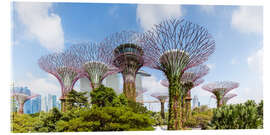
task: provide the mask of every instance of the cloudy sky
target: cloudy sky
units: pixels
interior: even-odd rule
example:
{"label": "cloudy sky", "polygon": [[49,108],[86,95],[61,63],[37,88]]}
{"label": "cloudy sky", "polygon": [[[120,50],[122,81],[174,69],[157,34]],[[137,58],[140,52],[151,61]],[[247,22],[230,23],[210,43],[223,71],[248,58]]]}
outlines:
{"label": "cloudy sky", "polygon": [[[82,3],[78,4],[74,3],[19,3],[17,2],[12,4],[12,79],[15,83],[15,86],[27,86],[36,93],[44,94],[51,93],[60,96],[60,87],[57,79],[43,71],[37,66],[37,60],[42,56],[57,51],[62,50],[75,43],[83,41],[89,41],[100,42],[106,35],[123,30],[134,30],[139,32],[143,32],[151,28],[152,26],[169,17],[182,18],[207,28],[214,38],[216,42],[216,50],[206,63],[211,69],[208,75],[204,77],[205,81],[204,84],[209,82],[226,80],[235,81],[240,83],[240,87],[231,92],[239,95],[228,103],[237,103],[252,99],[258,101],[263,98],[262,75],[263,37],[262,33],[263,21],[263,11],[262,7],[256,6],[215,6],[193,5],[148,5],[126,4],[100,4]],[[143,79],[143,85],[148,91],[145,96],[145,100],[156,100],[148,95],[158,91],[166,91],[167,89],[159,84],[159,81],[164,78],[162,72],[148,68],[142,67],[145,71],[153,75]],[[192,96],[197,95],[201,103],[206,105],[215,106],[214,98],[210,100],[211,94],[202,90],[200,85],[192,90]]]}

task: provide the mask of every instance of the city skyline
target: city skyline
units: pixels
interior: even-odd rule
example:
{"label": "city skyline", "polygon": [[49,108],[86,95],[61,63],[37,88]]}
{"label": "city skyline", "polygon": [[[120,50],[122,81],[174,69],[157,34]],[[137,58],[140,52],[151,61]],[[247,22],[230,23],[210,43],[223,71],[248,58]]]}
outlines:
{"label": "city skyline", "polygon": [[[52,52],[55,50],[62,50],[75,43],[82,41],[93,41],[98,42],[111,33],[124,29],[135,30],[141,32],[147,31],[152,25],[158,23],[163,19],[171,17],[182,17],[188,21],[192,21],[207,28],[216,41],[216,50],[207,63],[210,69],[209,74],[204,77],[205,83],[224,80],[232,80],[240,83],[240,87],[232,91],[238,95],[228,103],[240,103],[252,98],[258,102],[263,98],[262,81],[262,55],[263,51],[262,26],[262,7],[258,6],[215,6],[193,5],[159,5],[155,6],[151,5],[123,4],[86,4],[82,3],[78,4],[62,3],[38,3],[34,6],[22,3],[14,2],[13,18],[12,61],[12,79],[17,84],[23,86],[28,86],[37,93],[42,94],[46,94],[51,93],[60,96],[60,86],[55,78],[39,69],[37,63],[37,59],[41,56]],[[146,77],[142,79],[142,86],[149,90],[145,94],[146,100],[156,100],[149,95],[156,91],[166,91],[167,89],[159,84],[160,80],[164,79],[164,75],[159,71],[144,67],[142,69],[151,74],[151,77]],[[192,96],[197,95],[200,100],[201,105],[208,105],[211,94],[203,91],[200,85],[192,90]],[[48,36],[41,33],[53,33],[56,35]],[[79,85],[78,80],[74,89],[79,90]],[[45,25],[52,29],[42,29],[42,25]],[[23,15],[27,16],[31,21],[22,18]],[[211,107],[216,106],[211,102]],[[123,78],[120,77],[120,83]]]}

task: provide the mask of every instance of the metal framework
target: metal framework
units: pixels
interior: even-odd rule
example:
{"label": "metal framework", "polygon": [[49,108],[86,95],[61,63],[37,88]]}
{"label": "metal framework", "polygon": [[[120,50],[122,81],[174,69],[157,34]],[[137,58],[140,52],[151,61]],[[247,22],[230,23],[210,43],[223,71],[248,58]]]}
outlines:
{"label": "metal framework", "polygon": [[[228,94],[223,97],[221,101],[222,106],[223,105],[226,105],[229,100],[237,96],[237,94],[228,93]],[[215,99],[217,98],[213,95],[210,97]]]}
{"label": "metal framework", "polygon": [[160,93],[155,93],[151,94],[151,96],[156,98],[160,101],[161,105],[161,115],[162,119],[165,119],[164,106],[165,103],[167,98],[168,98],[168,93],[162,93],[158,92]]}
{"label": "metal framework", "polygon": [[61,86],[61,92],[62,94],[60,98],[61,102],[61,109],[63,112],[66,111],[66,100],[68,92],[70,92],[73,88],[73,87],[76,82],[81,76],[81,74],[82,72],[80,68],[80,64],[77,57],[71,53],[67,51],[63,52],[50,54],[49,55],[43,56],[38,60],[38,63],[41,69],[51,74],[57,78]]}
{"label": "metal framework", "polygon": [[145,56],[145,60],[149,61],[147,66],[163,71],[167,78],[169,82],[169,115],[168,130],[175,130],[182,129],[181,116],[181,97],[183,93],[181,89],[181,85],[179,81],[184,71],[192,67],[197,66],[207,61],[208,57],[214,52],[215,48],[215,42],[211,36],[205,28],[182,19],[171,19],[160,22],[161,23],[154,26],[152,30],[148,31],[143,35],[141,39],[143,43],[143,48]]}
{"label": "metal framework", "polygon": [[203,89],[213,94],[213,95],[217,101],[217,107],[218,107],[222,106],[222,102],[223,98],[227,95],[227,93],[234,89],[239,87],[239,83],[231,81],[218,81],[210,83],[209,83],[203,86],[202,85],[202,89]]}
{"label": "metal framework", "polygon": [[102,83],[103,79],[112,74],[116,73],[120,71],[118,68],[113,65],[113,57],[110,56],[110,54],[106,53],[104,49],[105,46],[101,46],[103,45],[96,43],[92,43],[86,42],[88,43],[84,43],[76,44],[72,46],[68,49],[69,52],[76,56],[77,60],[80,64],[81,69],[84,73],[83,75],[87,77],[91,83],[90,86],[93,90],[99,87]]}
{"label": "metal framework", "polygon": [[140,34],[137,33],[132,31],[121,31],[123,32],[119,32],[112,34],[104,39],[101,43],[104,47],[105,52],[110,55],[112,55],[108,57],[114,58],[113,63],[113,65],[120,69],[123,77],[123,91],[126,96],[129,100],[136,101],[136,90],[135,81],[136,75],[138,71],[142,66],[146,64],[147,61],[144,60],[144,52],[141,45],[140,38]]}
{"label": "metal framework", "polygon": [[24,112],[24,103],[29,100],[40,95],[34,94],[36,95],[28,95],[24,93],[12,93],[12,97],[14,97],[14,99],[18,102],[19,106],[19,114],[23,114]]}

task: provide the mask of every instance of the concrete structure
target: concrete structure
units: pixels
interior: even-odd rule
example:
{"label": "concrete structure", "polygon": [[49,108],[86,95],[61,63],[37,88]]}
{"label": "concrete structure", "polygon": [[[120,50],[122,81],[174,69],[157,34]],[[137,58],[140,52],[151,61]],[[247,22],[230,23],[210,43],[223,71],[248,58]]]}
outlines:
{"label": "concrete structure", "polygon": [[[143,70],[139,70],[136,75],[136,79],[135,82],[136,86],[136,90],[139,94],[140,93],[143,91],[143,85],[142,78],[145,77],[150,77],[151,75],[147,73]],[[136,101],[142,101],[143,103],[143,94],[142,94],[136,98]]]}

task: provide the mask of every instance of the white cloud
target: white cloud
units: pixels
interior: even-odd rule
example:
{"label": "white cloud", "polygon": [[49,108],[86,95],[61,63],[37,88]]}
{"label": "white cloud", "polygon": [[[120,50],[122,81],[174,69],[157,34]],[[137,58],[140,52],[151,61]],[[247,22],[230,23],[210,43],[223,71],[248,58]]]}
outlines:
{"label": "white cloud", "polygon": [[137,10],[136,12],[137,20],[141,26],[145,31],[150,29],[156,24],[160,23],[162,20],[173,17],[176,18],[180,17],[184,14],[183,13],[181,10],[181,6],[179,5],[139,5],[141,4],[137,5]]}
{"label": "white cloud", "polygon": [[232,26],[241,32],[246,33],[262,33],[263,29],[263,11],[261,7],[248,7],[244,6],[236,9],[232,14],[232,18],[231,22]]}
{"label": "white cloud", "polygon": [[263,49],[259,49],[259,50],[247,58],[247,62],[250,69],[255,72],[259,73],[259,75],[262,75],[263,69]]}
{"label": "white cloud", "polygon": [[213,69],[217,66],[215,64],[211,63],[207,64],[206,65],[211,69]]}
{"label": "white cloud", "polygon": [[24,80],[22,80],[15,82],[15,86],[26,86],[34,93],[42,95],[53,94],[58,95],[56,96],[61,96],[61,89],[60,85],[55,77],[49,74],[45,77],[44,78],[35,76],[31,73],[26,73],[26,76]]}
{"label": "white cloud", "polygon": [[200,10],[208,14],[213,14],[215,11],[215,6],[211,5],[201,5],[200,8]]}
{"label": "white cloud", "polygon": [[52,4],[50,3],[33,3],[23,2],[19,2],[15,4],[15,11],[17,12],[19,20],[25,26],[25,30],[24,31],[30,36],[39,41],[41,45],[49,50],[53,51],[58,50],[62,50],[64,47],[64,34],[61,23],[61,19],[57,14],[50,12],[52,9]]}
{"label": "white cloud", "polygon": [[159,92],[165,92],[169,89],[165,87],[160,84],[160,80],[156,80],[158,79],[154,76],[150,76],[152,77],[143,77],[142,80],[142,85],[148,92],[146,93],[152,94],[150,93]]}

